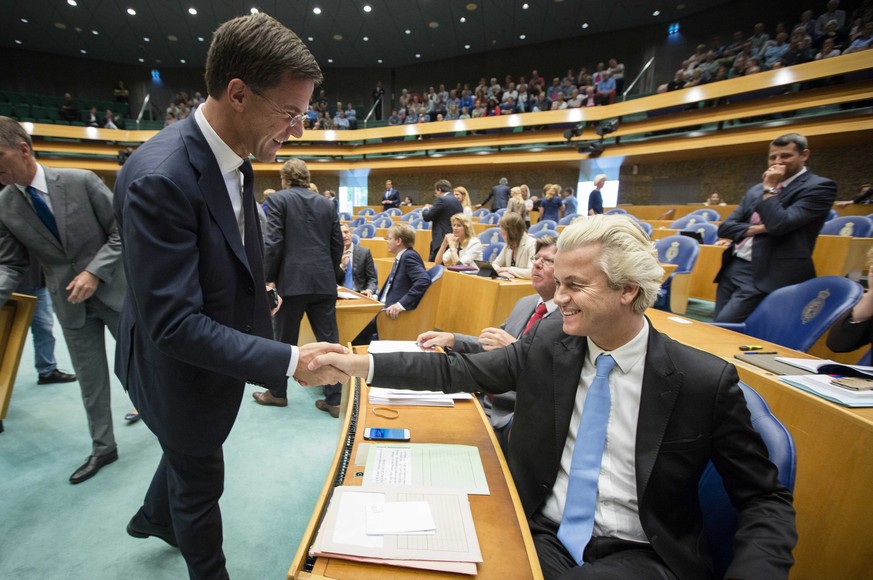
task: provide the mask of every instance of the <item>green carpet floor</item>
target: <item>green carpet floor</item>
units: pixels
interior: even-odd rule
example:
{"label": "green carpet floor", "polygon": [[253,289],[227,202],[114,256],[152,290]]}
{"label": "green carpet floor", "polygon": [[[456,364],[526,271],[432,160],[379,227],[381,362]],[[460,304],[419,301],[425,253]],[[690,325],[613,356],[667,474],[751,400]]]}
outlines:
{"label": "green carpet floor", "polygon": [[[187,578],[187,570],[179,552],[157,539],[136,540],[125,533],[127,522],[139,507],[161,454],[156,439],[142,422],[128,425],[122,418],[132,405],[114,375],[112,395],[119,460],[103,468],[97,476],[78,485],[70,485],[68,477],[90,454],[91,445],[77,382],[57,385],[37,385],[30,339],[25,349],[0,443],[0,577],[19,580],[84,579],[175,580]],[[288,408],[260,408],[249,395],[256,388],[248,386],[237,423],[225,445],[226,483],[221,505],[224,523],[224,549],[230,576],[235,579],[284,579],[326,476],[338,436],[339,422],[314,407],[314,401],[321,397],[321,388],[290,387]],[[54,325],[60,369],[73,370],[58,324]],[[107,332],[110,367],[114,358],[114,343]]]}

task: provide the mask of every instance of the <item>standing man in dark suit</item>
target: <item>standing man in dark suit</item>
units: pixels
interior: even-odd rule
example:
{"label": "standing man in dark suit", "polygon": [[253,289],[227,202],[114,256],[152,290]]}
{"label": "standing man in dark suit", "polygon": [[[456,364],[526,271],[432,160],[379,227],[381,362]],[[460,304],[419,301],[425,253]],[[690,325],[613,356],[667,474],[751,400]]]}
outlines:
{"label": "standing man in dark suit", "polygon": [[393,183],[391,179],[385,181],[385,191],[383,194],[382,202],[383,210],[398,207],[400,203],[400,195],[398,190],[393,187]]}
{"label": "standing man in dark suit", "polygon": [[[532,267],[531,280],[535,293],[518,300],[506,321],[498,328],[491,327],[483,329],[478,337],[456,333],[433,331],[428,331],[418,336],[417,342],[422,348],[449,347],[460,353],[476,353],[504,347],[517,341],[538,321],[549,317],[558,309],[554,301],[555,285],[553,273],[557,237],[546,234],[536,240],[536,252]],[[508,391],[498,395],[488,395],[481,400],[497,437],[505,454],[508,450],[509,432],[511,428],[516,399],[515,391]]]}
{"label": "standing man in dark suit", "polygon": [[734,366],[719,358],[672,340],[652,328],[643,312],[655,302],[663,273],[648,239],[628,216],[597,216],[571,224],[559,237],[554,274],[557,286],[555,300],[563,316],[542,321],[518,341],[506,347],[478,354],[323,355],[310,365],[330,364],[367,379],[375,387],[426,389],[440,388],[448,392],[479,390],[494,393],[516,390],[517,398],[508,461],[546,578],[710,578],[712,574],[697,492],[700,477],[710,460],[721,474],[738,516],[733,559],[725,578],[787,579],[797,538],[791,493],[780,484],[763,440],[753,428]]}
{"label": "standing man in dark suit", "polygon": [[[308,189],[310,173],[305,163],[299,159],[293,158],[286,161],[280,171],[282,190],[276,192],[267,199],[267,229],[265,237],[264,271],[268,286],[276,289],[284,304],[275,315],[275,339],[287,344],[298,345],[301,318],[306,314],[317,341],[338,343],[338,331],[336,317],[337,286],[335,280],[338,274],[343,248],[338,216],[332,200]],[[281,386],[263,392],[257,391],[251,394],[260,405],[287,407],[287,379]],[[324,385],[325,399],[316,400],[316,407],[338,417],[341,397],[341,384]]]}
{"label": "standing man in dark suit", "polygon": [[507,207],[510,191],[507,178],[501,177],[498,184],[492,188],[489,194],[483,202],[476,205],[477,210],[493,199],[492,207],[491,211],[494,212]]}
{"label": "standing man in dark suit", "polygon": [[334,370],[314,375],[306,366],[314,354],[343,347],[320,343],[295,347],[272,340],[271,311],[263,270],[263,241],[253,195],[253,173],[248,154],[265,163],[273,162],[284,141],[302,136],[302,120],[314,87],[323,78],[315,59],[296,35],[267,14],[259,13],[229,20],[215,31],[204,68],[208,98],[189,118],[169,126],[136,150],[121,170],[116,185],[115,206],[124,245],[124,264],[130,287],[121,316],[115,371],[130,393],[146,425],[155,433],[163,453],[142,505],[128,524],[127,533],[138,538],[156,537],[180,549],[192,578],[227,579],[219,501],[224,489],[223,444],[237,417],[246,381],[277,387],[292,375],[303,384],[332,384],[346,378]]}
{"label": "standing man in dark suit", "polygon": [[587,215],[589,216],[602,214],[604,213],[602,193],[601,191],[606,182],[606,174],[599,174],[594,177],[594,182],[595,189],[589,194]]}
{"label": "standing man in dark suit", "polygon": [[[384,312],[390,319],[395,319],[405,311],[412,310],[416,308],[431,282],[421,257],[413,248],[415,241],[415,231],[406,223],[392,225],[388,230],[387,235],[388,252],[396,257],[385,284],[378,294],[378,299],[385,305]],[[377,330],[376,318],[353,340],[353,344],[369,344]]]}
{"label": "standing man in dark suit", "polygon": [[45,273],[47,286],[78,376],[92,442],[92,451],[86,462],[71,475],[70,482],[76,484],[91,478],[104,466],[117,460],[118,456],[112,421],[110,381],[105,342],[105,331],[116,334],[119,313],[125,295],[126,283],[124,273],[120,267],[121,242],[112,208],[112,193],[95,174],[90,171],[46,168],[36,162],[30,137],[19,123],[7,117],[0,117],[0,183],[5,186],[0,193],[0,307],[15,289],[29,265],[29,256],[38,261]]}
{"label": "standing man in dark suit", "polygon": [[738,206],[718,228],[718,237],[733,240],[722,256],[722,267],[715,280],[718,284],[714,317],[716,322],[744,322],[767,294],[782,287],[803,282],[816,276],[812,255],[816,239],[836,197],[836,184],[832,181],[814,174],[805,167],[810,154],[806,137],[795,133],[780,136],[769,144],[768,169],[762,174],[762,181],[748,190]]}
{"label": "standing man in dark suit", "polygon": [[433,222],[429,261],[434,261],[438,251],[446,235],[452,232],[451,217],[456,214],[463,213],[463,208],[452,192],[452,184],[446,180],[438,180],[434,186],[434,194],[436,199],[433,205],[428,204],[421,213],[422,219],[428,222]]}
{"label": "standing man in dark suit", "polygon": [[376,268],[370,250],[362,246],[354,244],[351,229],[345,224],[341,224],[341,231],[344,245],[343,254],[340,264],[340,271],[337,277],[337,283],[345,287],[371,297],[377,293],[378,285],[378,278]]}

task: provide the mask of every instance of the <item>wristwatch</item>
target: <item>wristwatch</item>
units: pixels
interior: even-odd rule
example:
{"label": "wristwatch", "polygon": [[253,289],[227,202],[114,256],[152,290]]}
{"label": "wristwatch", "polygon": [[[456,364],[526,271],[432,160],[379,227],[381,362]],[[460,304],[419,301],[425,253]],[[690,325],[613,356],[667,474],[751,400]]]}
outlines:
{"label": "wristwatch", "polygon": [[764,191],[765,194],[777,194],[778,192],[778,190],[774,187],[768,187],[770,188],[765,188]]}

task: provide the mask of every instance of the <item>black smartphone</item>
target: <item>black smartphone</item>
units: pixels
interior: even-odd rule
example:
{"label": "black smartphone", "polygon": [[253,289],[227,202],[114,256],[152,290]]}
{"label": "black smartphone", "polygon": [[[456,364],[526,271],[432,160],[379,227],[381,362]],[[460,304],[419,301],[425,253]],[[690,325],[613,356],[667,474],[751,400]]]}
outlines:
{"label": "black smartphone", "polygon": [[268,297],[271,309],[277,308],[279,304],[279,298],[277,290],[274,288],[270,288],[268,291]]}

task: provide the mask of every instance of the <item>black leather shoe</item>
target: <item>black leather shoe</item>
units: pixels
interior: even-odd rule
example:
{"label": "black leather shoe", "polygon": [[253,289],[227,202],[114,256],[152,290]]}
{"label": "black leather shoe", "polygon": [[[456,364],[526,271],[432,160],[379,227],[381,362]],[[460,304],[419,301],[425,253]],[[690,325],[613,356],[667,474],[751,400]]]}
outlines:
{"label": "black leather shoe", "polygon": [[87,480],[94,476],[102,467],[111,463],[118,459],[118,454],[116,449],[108,454],[97,456],[91,455],[85,463],[80,467],[71,475],[70,480],[71,484],[77,484]]}
{"label": "black leather shoe", "polygon": [[46,375],[39,375],[38,384],[66,383],[76,381],[77,379],[76,375],[68,373],[56,369]]}
{"label": "black leather shoe", "polygon": [[173,547],[178,548],[177,541],[172,526],[161,526],[153,524],[147,519],[140,509],[132,518],[127,527],[127,533],[131,536],[137,538],[157,537]]}
{"label": "black leather shoe", "polygon": [[337,418],[339,417],[340,405],[331,405],[327,404],[326,400],[317,400],[315,403],[315,407],[322,411],[328,412],[332,417]]}

